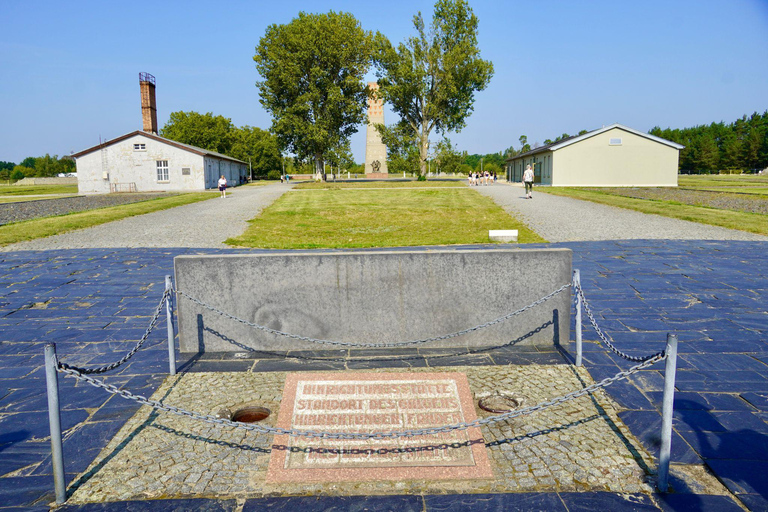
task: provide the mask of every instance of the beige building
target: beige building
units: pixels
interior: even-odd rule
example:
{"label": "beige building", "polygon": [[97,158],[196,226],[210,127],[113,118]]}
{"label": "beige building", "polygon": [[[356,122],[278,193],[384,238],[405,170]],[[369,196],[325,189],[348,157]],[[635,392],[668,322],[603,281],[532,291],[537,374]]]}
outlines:
{"label": "beige building", "polygon": [[679,152],[684,146],[616,123],[593,131],[556,142],[507,159],[506,172],[508,181],[520,182],[525,168],[529,164],[533,166],[536,183],[555,186],[583,186],[606,187],[639,186],[677,186]]}

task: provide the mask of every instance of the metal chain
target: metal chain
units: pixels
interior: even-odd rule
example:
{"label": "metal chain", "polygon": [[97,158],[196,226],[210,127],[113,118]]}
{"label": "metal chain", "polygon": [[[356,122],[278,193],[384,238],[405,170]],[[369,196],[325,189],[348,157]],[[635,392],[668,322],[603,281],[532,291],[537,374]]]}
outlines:
{"label": "metal chain", "polygon": [[317,339],[310,337],[297,335],[274,329],[242,319],[221,310],[187,294],[180,290],[174,288],[175,292],[202,307],[225,317],[243,324],[269,333],[293,339],[321,344],[371,348],[390,347],[397,347],[450,339],[456,337],[494,325],[520,314],[541,304],[570,287],[572,283],[568,283],[542,298],[520,309],[485,323],[463,330],[440,336],[422,339],[387,343],[377,343],[347,342],[331,340]]}
{"label": "metal chain", "polygon": [[467,429],[509,420],[523,415],[527,415],[586,395],[642,370],[668,357],[662,352],[645,361],[615,375],[592,385],[540,403],[536,405],[481,419],[436,427],[395,431],[363,432],[335,432],[278,428],[236,422],[179,408],[129,392],[95,378],[87,376],[71,368],[65,368],[60,364],[56,365],[58,371],[70,375],[95,387],[104,389],[108,392],[150,407],[172,413],[176,415],[188,417],[212,424],[239,428],[260,433],[312,438],[365,440],[410,437],[435,434]]}
{"label": "metal chain", "polygon": [[586,312],[592,326],[605,345],[616,354],[625,359],[635,362],[642,362],[658,356],[664,353],[663,350],[652,355],[643,357],[632,356],[621,351],[615,347],[601,329],[598,324],[584,295],[582,288],[579,283],[574,283],[574,287],[576,288],[576,293],[581,300],[585,311]]}
{"label": "metal chain", "polygon": [[131,351],[118,361],[108,365],[96,368],[82,368],[62,363],[58,364],[64,369],[74,370],[83,374],[100,374],[114,369],[120,366],[126,362],[137,353],[137,351],[141,348],[156,325],[164,304],[169,298],[170,294],[170,290],[165,290],[150,322],[144,334]]}

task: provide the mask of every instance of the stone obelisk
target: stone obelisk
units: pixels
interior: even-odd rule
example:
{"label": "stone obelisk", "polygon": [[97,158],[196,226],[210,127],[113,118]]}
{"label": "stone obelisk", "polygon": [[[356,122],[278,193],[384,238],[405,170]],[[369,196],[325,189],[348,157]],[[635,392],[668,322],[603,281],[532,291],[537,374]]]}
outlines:
{"label": "stone obelisk", "polygon": [[374,124],[384,124],[383,102],[376,94],[378,87],[377,82],[369,82],[368,87],[374,92],[373,96],[368,99],[368,119],[366,137],[366,145],[365,168],[366,178],[380,179],[388,177],[388,171],[386,159],[386,147],[382,141],[381,137]]}

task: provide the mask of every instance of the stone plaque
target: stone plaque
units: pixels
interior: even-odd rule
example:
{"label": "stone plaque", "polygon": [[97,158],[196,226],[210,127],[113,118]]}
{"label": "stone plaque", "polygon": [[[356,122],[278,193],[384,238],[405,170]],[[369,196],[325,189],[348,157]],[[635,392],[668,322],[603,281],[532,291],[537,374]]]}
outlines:
{"label": "stone plaque", "polygon": [[[337,432],[381,432],[441,426],[475,419],[475,412],[466,377],[463,373],[303,373],[292,373],[287,376],[277,425],[282,428]],[[493,477],[481,432],[475,428],[432,435],[389,439],[341,440],[283,436],[276,436],[267,478],[268,482],[400,480],[405,479],[460,479]]]}

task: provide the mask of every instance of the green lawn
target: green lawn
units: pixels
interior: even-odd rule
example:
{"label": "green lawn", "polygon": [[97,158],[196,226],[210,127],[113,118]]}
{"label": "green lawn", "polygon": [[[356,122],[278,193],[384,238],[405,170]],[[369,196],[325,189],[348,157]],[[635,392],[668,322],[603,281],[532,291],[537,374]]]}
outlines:
{"label": "green lawn", "polygon": [[[743,188],[744,182],[759,185],[759,180],[736,181],[732,185],[728,179],[716,180],[720,187],[716,190],[710,190],[713,180],[697,178],[688,180],[681,177],[680,184],[688,188],[589,188],[543,187],[537,189],[541,192],[571,197],[647,213],[745,231],[768,236],[768,197],[756,189]],[[735,176],[724,177],[734,180]]]}
{"label": "green lawn", "polygon": [[3,225],[0,229],[0,246],[54,235],[118,220],[131,216],[140,215],[200,201],[219,197],[218,193],[203,192],[197,193],[181,194],[124,205],[98,209],[58,216],[47,217]]}
{"label": "green lawn", "polygon": [[441,182],[377,183],[303,185],[285,194],[258,217],[250,221],[250,226],[243,235],[226,240],[232,246],[289,249],[378,247],[488,243],[488,230],[493,229],[518,229],[520,243],[545,242],[542,238],[505,212],[489,199],[465,186]]}
{"label": "green lawn", "polygon": [[364,182],[357,183],[351,182],[340,182],[336,183],[332,182],[297,182],[296,190],[315,189],[324,189],[328,190],[341,189],[349,189],[374,188],[378,189],[403,188],[443,188],[460,187],[464,186],[464,180],[450,181],[413,181],[386,181]]}
{"label": "green lawn", "polygon": [[69,194],[67,195],[60,195],[52,194],[54,195],[37,196],[33,197],[27,196],[4,196],[0,195],[0,204],[33,201],[43,200],[58,199],[66,197],[77,197],[74,195]]}
{"label": "green lawn", "polygon": [[768,175],[747,174],[749,175],[679,175],[677,184],[681,187],[701,188],[714,187],[724,187],[728,188],[737,187],[750,187],[757,186],[768,187]]}
{"label": "green lawn", "polygon": [[10,196],[31,195],[48,194],[61,195],[78,193],[78,185],[33,185],[27,186],[5,185],[0,185],[0,197]]}

